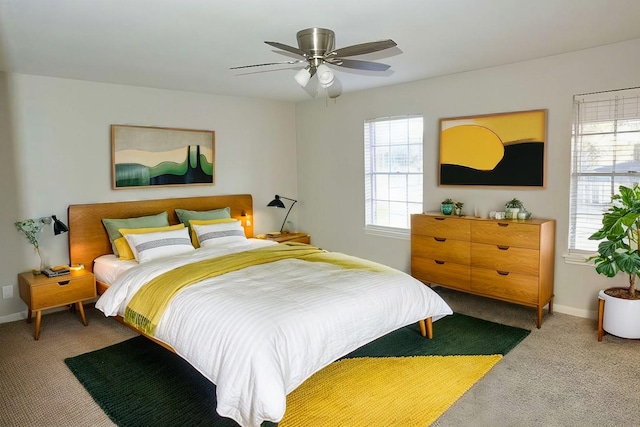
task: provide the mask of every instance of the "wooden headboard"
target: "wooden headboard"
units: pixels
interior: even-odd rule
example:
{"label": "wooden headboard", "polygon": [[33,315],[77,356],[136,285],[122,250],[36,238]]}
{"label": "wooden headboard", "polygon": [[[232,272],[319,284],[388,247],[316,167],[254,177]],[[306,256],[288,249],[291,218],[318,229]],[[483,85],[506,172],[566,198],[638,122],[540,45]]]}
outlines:
{"label": "wooden headboard", "polygon": [[[167,211],[170,224],[180,223],[175,213],[175,208],[188,210],[201,211],[230,207],[232,217],[241,219],[247,237],[253,237],[253,221],[252,196],[247,194],[241,195],[231,195],[132,201],[74,205],[70,205],[68,209],[69,241],[70,264],[83,264],[87,270],[92,271],[94,259],[102,255],[113,253],[106,230],[101,221],[104,218],[127,218],[151,215]],[[245,214],[252,220],[248,222],[243,220]]]}

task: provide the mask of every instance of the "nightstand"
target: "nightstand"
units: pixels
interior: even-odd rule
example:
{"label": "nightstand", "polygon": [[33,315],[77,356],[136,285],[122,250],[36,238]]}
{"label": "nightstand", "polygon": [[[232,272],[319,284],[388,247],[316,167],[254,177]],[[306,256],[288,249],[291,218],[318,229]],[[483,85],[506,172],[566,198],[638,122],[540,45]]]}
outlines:
{"label": "nightstand", "polygon": [[39,339],[42,310],[68,305],[75,303],[81,317],[82,322],[86,327],[87,323],[82,302],[96,297],[95,277],[91,272],[84,270],[78,270],[66,275],[54,277],[48,277],[43,274],[34,276],[31,272],[18,274],[18,278],[20,297],[28,305],[28,312],[27,323],[31,322],[33,311],[36,315],[34,336],[35,341]]}
{"label": "nightstand", "polygon": [[265,234],[256,236],[257,238],[269,240],[274,241],[279,243],[286,242],[296,242],[310,244],[310,235],[307,233],[282,233],[278,234]]}

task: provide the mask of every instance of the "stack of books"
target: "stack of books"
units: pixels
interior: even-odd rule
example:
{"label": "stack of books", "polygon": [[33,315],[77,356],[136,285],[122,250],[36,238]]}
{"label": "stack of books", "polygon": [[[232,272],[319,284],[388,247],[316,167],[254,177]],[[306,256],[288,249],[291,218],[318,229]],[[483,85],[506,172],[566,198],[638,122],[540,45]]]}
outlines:
{"label": "stack of books", "polygon": [[54,277],[66,275],[70,274],[70,270],[68,267],[64,266],[57,266],[59,267],[54,267],[48,268],[43,270],[42,273],[48,277]]}

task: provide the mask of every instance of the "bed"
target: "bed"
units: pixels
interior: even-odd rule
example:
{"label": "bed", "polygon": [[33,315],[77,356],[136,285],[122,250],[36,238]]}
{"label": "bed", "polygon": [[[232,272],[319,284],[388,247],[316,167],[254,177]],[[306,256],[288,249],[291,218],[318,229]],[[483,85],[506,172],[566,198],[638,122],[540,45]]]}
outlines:
{"label": "bed", "polygon": [[[285,413],[287,395],[314,373],[341,357],[369,342],[403,326],[418,322],[423,336],[432,337],[431,322],[452,313],[448,305],[428,287],[404,273],[379,264],[301,244],[284,245],[253,238],[252,195],[231,195],[75,205],[69,206],[70,261],[96,273],[99,298],[95,307],[181,356],[216,385],[217,412],[245,426],[258,426],[264,421],[278,422]],[[122,261],[116,258],[102,219],[133,218],[167,212],[168,223],[181,228],[177,210],[208,211],[225,208],[242,228],[243,235],[174,255],[142,260]],[[222,226],[215,225],[195,226],[191,229],[204,239],[204,231]],[[128,242],[139,242],[161,232],[127,237]]]}

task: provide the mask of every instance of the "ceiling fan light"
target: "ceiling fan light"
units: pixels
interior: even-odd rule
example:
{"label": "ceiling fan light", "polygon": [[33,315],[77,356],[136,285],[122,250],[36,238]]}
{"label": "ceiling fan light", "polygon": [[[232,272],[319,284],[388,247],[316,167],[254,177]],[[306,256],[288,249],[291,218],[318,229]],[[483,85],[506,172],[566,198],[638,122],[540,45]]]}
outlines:
{"label": "ceiling fan light", "polygon": [[299,85],[304,88],[308,83],[311,77],[311,75],[308,67],[297,72],[294,78]]}
{"label": "ceiling fan light", "polygon": [[322,64],[317,67],[317,72],[318,80],[322,87],[328,87],[332,85],[334,81],[334,74],[330,68],[326,64]]}

